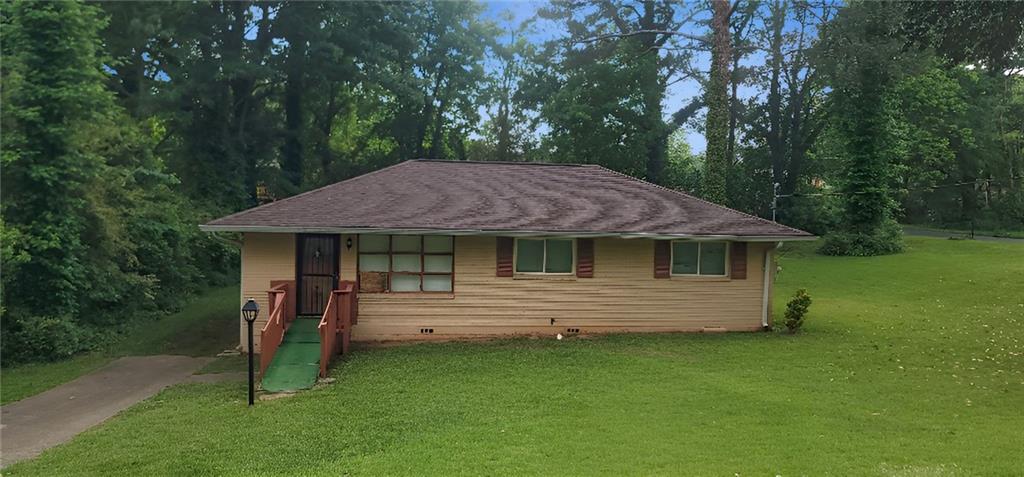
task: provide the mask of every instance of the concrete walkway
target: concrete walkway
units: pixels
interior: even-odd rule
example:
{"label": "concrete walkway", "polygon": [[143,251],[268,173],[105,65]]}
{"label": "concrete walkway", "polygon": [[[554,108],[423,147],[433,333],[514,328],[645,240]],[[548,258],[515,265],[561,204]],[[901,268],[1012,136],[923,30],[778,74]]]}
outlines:
{"label": "concrete walkway", "polygon": [[0,464],[5,467],[21,460],[32,458],[49,448],[69,440],[76,435],[102,422],[123,410],[155,394],[164,388],[189,379],[193,373],[213,359],[183,356],[142,356],[120,358],[97,371],[39,394],[0,408]]}

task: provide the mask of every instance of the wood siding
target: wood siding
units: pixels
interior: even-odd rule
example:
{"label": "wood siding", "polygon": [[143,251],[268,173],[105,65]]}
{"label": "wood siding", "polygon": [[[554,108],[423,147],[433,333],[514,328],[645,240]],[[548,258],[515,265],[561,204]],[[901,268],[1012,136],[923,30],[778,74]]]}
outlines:
{"label": "wood siding", "polygon": [[[717,277],[678,277],[655,279],[652,275],[655,241],[640,239],[594,239],[593,278],[559,277],[496,277],[497,237],[461,236],[455,238],[455,293],[405,294],[359,294],[359,323],[352,328],[354,341],[436,339],[498,335],[566,333],[570,329],[593,333],[621,331],[701,331],[706,328],[745,331],[761,329],[764,255],[774,244],[750,243],[747,248],[747,279],[739,280]],[[242,253],[242,298],[255,297],[262,310],[255,329],[262,328],[269,305],[266,296],[272,280],[295,280],[295,235],[246,233]],[[357,279],[357,237],[341,235],[341,280]],[[245,339],[245,325],[240,318],[242,344]],[[349,237],[355,245],[347,247]]]}

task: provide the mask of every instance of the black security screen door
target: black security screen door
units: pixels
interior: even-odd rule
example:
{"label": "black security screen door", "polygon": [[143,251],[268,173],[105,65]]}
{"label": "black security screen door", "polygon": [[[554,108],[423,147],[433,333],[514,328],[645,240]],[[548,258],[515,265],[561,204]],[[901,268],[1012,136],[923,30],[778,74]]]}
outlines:
{"label": "black security screen door", "polygon": [[297,310],[297,315],[322,315],[327,304],[331,291],[337,288],[339,268],[339,235],[330,235],[299,234],[298,238],[297,259],[298,291]]}

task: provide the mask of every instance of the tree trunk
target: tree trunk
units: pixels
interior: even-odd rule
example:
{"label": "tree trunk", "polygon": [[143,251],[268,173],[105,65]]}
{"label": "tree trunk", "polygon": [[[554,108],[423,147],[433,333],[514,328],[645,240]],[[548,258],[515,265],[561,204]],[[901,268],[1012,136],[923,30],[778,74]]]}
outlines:
{"label": "tree trunk", "polygon": [[712,0],[713,13],[712,24],[713,33],[711,73],[705,96],[708,109],[706,124],[707,156],[703,187],[704,198],[710,201],[722,204],[726,203],[726,180],[728,172],[729,94],[728,90],[729,78],[729,65],[731,57],[731,37],[729,25],[730,6],[727,0]]}
{"label": "tree trunk", "polygon": [[[301,138],[304,119],[303,101],[306,57],[306,40],[302,32],[304,27],[298,24],[299,19],[293,17],[297,14],[293,13],[288,34],[284,36],[288,43],[288,55],[286,59],[286,82],[284,94],[285,130],[285,136],[282,151],[281,169],[285,179],[297,190],[301,187],[303,179],[303,146]],[[291,9],[299,8],[294,4],[288,4]]]}

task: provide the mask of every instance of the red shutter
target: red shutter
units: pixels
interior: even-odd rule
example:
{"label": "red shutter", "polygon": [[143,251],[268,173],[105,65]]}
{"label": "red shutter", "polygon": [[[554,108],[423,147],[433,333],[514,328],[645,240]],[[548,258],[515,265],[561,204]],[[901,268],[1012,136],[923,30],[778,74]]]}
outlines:
{"label": "red shutter", "polygon": [[513,271],[514,239],[510,237],[496,237],[496,276],[501,277],[513,277]]}
{"label": "red shutter", "polygon": [[747,242],[732,242],[730,254],[731,262],[731,278],[736,279],[746,279],[747,273]]}
{"label": "red shutter", "polygon": [[578,278],[593,278],[594,258],[594,240],[590,238],[581,238],[577,240],[577,267],[576,274]]}
{"label": "red shutter", "polygon": [[671,274],[671,242],[666,240],[656,240],[654,243],[654,278],[669,278]]}

